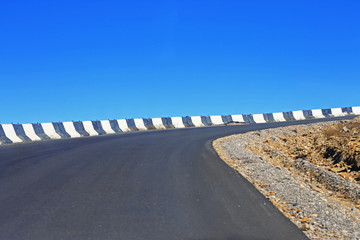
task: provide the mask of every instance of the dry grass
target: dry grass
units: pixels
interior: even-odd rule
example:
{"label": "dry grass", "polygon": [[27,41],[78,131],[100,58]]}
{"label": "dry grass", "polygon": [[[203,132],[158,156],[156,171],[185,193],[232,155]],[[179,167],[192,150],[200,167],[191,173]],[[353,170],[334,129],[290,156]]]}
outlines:
{"label": "dry grass", "polygon": [[341,131],[342,127],[343,129],[343,124],[339,123],[334,125],[329,126],[324,130],[323,134],[326,138],[335,137],[343,137],[344,134]]}

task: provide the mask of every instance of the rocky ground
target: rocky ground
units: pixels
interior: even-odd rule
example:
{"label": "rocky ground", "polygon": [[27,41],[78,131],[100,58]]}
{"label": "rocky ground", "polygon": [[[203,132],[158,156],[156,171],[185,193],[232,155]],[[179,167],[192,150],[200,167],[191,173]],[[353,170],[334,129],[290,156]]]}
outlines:
{"label": "rocky ground", "polygon": [[219,155],[224,161],[239,172],[257,187],[279,210],[299,227],[311,239],[360,239],[360,117],[353,120],[284,127],[230,136],[216,140],[213,144]]}

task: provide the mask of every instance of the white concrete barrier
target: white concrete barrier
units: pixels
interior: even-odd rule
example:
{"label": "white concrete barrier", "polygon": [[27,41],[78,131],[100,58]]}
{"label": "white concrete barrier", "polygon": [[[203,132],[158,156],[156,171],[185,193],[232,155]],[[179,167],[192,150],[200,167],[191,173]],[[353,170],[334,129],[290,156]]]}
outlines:
{"label": "white concrete barrier", "polygon": [[143,119],[141,119],[137,118],[139,119],[134,119],[135,124],[136,128],[142,131],[147,130],[146,126],[144,124]]}
{"label": "white concrete barrier", "polygon": [[8,138],[14,143],[18,143],[23,141],[17,136],[17,135],[12,124],[2,124],[2,127],[7,138]]}
{"label": "white concrete barrier", "polygon": [[217,115],[213,116],[210,116],[210,119],[213,125],[223,125],[224,123],[221,116]]}
{"label": "white concrete barrier", "polygon": [[231,115],[233,121],[235,122],[244,123],[245,122],[243,116],[241,115]]}
{"label": "white concrete barrier", "polygon": [[282,112],[277,112],[279,113],[273,113],[274,120],[277,122],[281,122],[286,121],[284,117]]}
{"label": "white concrete barrier", "polygon": [[293,115],[296,120],[305,120],[306,119],[304,115],[302,110],[298,111],[293,111]]}
{"label": "white concrete barrier", "polygon": [[161,118],[152,118],[153,126],[157,129],[166,129],[166,128],[163,123]]}
{"label": "white concrete barrier", "polygon": [[35,132],[32,124],[22,124],[25,134],[33,141],[40,141],[41,139]]}
{"label": "white concrete barrier", "polygon": [[174,127],[177,128],[185,128],[185,125],[183,124],[182,117],[171,117],[172,122]]}
{"label": "white concrete barrier", "polygon": [[312,113],[315,118],[324,118],[325,116],[323,114],[321,109],[315,109],[311,111],[313,112]]}
{"label": "white concrete barrier", "polygon": [[131,130],[128,126],[126,119],[121,119],[117,120],[119,127],[121,130],[121,131],[126,132],[130,132]]}
{"label": "white concrete barrier", "polygon": [[112,128],[110,124],[110,121],[108,120],[101,120],[100,122],[104,131],[108,134],[114,134],[115,132]]}
{"label": "white concrete barrier", "polygon": [[193,123],[195,127],[200,127],[204,126],[203,122],[202,124],[201,117],[199,116],[193,116],[191,117],[192,123]]}
{"label": "white concrete barrier", "polygon": [[345,115],[342,110],[341,108],[331,108],[332,114],[332,115],[336,117],[343,116]]}
{"label": "white concrete barrier", "polygon": [[[120,130],[123,132],[127,132],[139,130],[148,130],[147,126],[153,130],[152,124],[156,129],[166,129],[166,127],[184,128],[193,126],[198,127],[203,127],[202,119],[206,120],[206,124],[211,121],[212,125],[223,125],[225,121],[231,121],[243,123],[246,121],[250,123],[262,123],[275,121],[280,122],[298,120],[303,120],[307,117],[316,119],[317,118],[336,117],[356,115],[360,115],[360,106],[355,107],[339,108],[324,109],[320,109],[299,111],[283,112],[264,114],[240,115],[231,115],[231,119],[227,116],[216,115],[207,117],[196,116],[186,117],[186,125],[183,121],[183,117],[159,118],[152,118],[151,120],[138,118],[136,119],[122,119],[116,120]],[[102,134],[114,134],[118,130],[116,125],[116,130],[113,129],[110,120],[103,120],[99,121],[83,121],[84,131],[81,126],[75,127],[77,122],[48,123],[15,125],[11,124],[1,124],[0,130],[5,140],[3,143],[17,143],[30,140],[35,141],[48,139],[47,136],[52,139],[57,139],[71,137],[71,138],[78,137],[89,134],[91,136]],[[60,132],[56,132],[55,127]],[[18,131],[19,136],[15,133]],[[170,126],[165,126],[167,124]]]}
{"label": "white concrete barrier", "polygon": [[84,127],[85,131],[89,133],[90,136],[94,136],[99,135],[97,131],[95,130],[93,126],[92,121],[84,121],[82,122]]}
{"label": "white concrete barrier", "polygon": [[73,122],[63,122],[63,124],[65,131],[69,134],[71,138],[81,137],[81,136],[76,130],[74,126]]}
{"label": "white concrete barrier", "polygon": [[264,118],[263,114],[254,114],[252,115],[255,122],[256,123],[265,123],[266,122]]}
{"label": "white concrete barrier", "polygon": [[41,123],[41,125],[44,131],[44,133],[52,139],[61,139],[61,136],[58,134],[56,132],[52,123]]}
{"label": "white concrete barrier", "polygon": [[355,115],[359,115],[360,113],[360,107],[352,107],[352,110]]}

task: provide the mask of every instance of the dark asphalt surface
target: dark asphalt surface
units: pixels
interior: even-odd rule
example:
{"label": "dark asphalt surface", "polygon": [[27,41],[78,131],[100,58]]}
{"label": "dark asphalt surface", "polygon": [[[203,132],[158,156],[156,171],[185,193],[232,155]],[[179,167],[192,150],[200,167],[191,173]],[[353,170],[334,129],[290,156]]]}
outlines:
{"label": "dark asphalt surface", "polygon": [[212,140],[227,135],[265,128],[297,124],[302,122],[279,123],[167,130],[142,132],[113,135],[0,146],[0,239],[32,239],[36,240],[49,239],[178,239],[306,239],[302,232],[279,212],[274,206],[240,175],[220,160],[211,146]]}

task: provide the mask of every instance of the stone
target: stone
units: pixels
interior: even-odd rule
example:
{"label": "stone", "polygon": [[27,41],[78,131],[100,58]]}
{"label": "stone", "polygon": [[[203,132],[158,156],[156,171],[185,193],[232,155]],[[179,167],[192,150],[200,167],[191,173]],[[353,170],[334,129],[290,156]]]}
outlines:
{"label": "stone", "polygon": [[308,221],[309,220],[308,217],[305,217],[301,219],[302,224],[303,223]]}
{"label": "stone", "polygon": [[347,133],[348,132],[350,131],[345,125],[342,129],[342,131]]}
{"label": "stone", "polygon": [[310,229],[310,225],[306,223],[303,223],[300,229],[303,231],[306,231]]}

